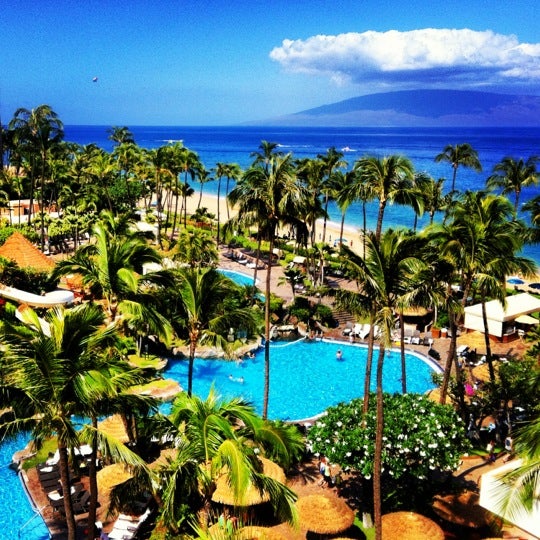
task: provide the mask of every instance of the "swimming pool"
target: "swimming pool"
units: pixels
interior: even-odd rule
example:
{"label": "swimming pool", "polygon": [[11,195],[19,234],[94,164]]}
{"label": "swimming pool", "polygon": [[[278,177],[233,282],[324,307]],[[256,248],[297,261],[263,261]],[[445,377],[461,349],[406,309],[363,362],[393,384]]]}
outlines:
{"label": "swimming pool", "polygon": [[10,467],[13,454],[26,446],[27,440],[26,436],[20,435],[16,439],[3,442],[0,446],[0,509],[0,529],[4,538],[9,538],[27,540],[45,540],[49,538],[49,533],[40,515],[34,512],[15,470]]}
{"label": "swimming pool", "polygon": [[[236,283],[243,286],[248,285],[253,286],[253,277],[243,273],[231,270],[220,268],[218,268],[218,271]],[[256,279],[256,284],[258,284],[260,280]]]}
{"label": "swimming pool", "polygon": [[[309,418],[319,414],[331,406],[363,395],[365,369],[368,346],[346,344],[327,341],[312,341],[300,340],[292,343],[273,344],[271,348],[270,367],[270,392],[268,414],[271,419],[294,420]],[[264,351],[260,348],[252,359],[244,359],[241,363],[214,359],[196,359],[194,365],[193,392],[204,398],[213,383],[218,393],[227,398],[240,395],[251,402],[260,414],[262,410],[262,399],[264,387]],[[436,386],[432,381],[432,373],[441,369],[428,358],[407,350],[406,357],[408,391],[422,393]],[[383,372],[383,389],[391,393],[401,391],[401,362],[399,349],[387,350]],[[183,360],[171,360],[164,376],[175,379],[186,389],[188,362]],[[375,389],[375,365],[370,388]],[[342,352],[342,359],[335,358],[339,348]],[[377,350],[373,356],[376,363]]]}

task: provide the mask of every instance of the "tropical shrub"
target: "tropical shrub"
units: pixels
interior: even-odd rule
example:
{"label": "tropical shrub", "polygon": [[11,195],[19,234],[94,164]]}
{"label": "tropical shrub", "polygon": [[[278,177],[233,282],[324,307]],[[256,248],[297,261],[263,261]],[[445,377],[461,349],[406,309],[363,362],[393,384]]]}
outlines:
{"label": "tropical shrub", "polygon": [[[383,476],[383,496],[387,505],[394,508],[414,504],[414,496],[424,493],[435,473],[454,471],[458,467],[461,457],[469,448],[463,424],[452,406],[435,403],[425,396],[417,394],[384,394],[384,422],[382,464]],[[376,415],[376,400],[373,395],[367,416],[363,420],[362,413],[363,399],[356,399],[348,403],[342,403],[327,410],[327,414],[316,422],[308,434],[308,443],[316,454],[323,455],[344,469],[356,472],[365,480],[371,481],[373,473]]]}

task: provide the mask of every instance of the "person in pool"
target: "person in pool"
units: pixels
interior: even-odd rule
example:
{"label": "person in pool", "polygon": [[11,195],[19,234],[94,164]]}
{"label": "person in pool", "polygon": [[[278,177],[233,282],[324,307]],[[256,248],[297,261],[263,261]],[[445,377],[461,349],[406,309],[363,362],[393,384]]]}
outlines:
{"label": "person in pool", "polygon": [[338,349],[336,353],[336,358],[337,360],[341,360],[342,358],[342,353],[341,349]]}

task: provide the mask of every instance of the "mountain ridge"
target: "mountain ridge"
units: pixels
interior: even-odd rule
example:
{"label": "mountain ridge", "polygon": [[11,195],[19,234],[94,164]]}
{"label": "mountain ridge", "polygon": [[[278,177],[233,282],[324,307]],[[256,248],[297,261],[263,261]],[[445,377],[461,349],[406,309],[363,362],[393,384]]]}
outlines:
{"label": "mountain ridge", "polygon": [[404,90],[364,95],[337,102],[266,120],[258,125],[342,127],[442,127],[446,126],[459,127],[536,127],[540,126],[540,96],[511,94],[462,90]]}

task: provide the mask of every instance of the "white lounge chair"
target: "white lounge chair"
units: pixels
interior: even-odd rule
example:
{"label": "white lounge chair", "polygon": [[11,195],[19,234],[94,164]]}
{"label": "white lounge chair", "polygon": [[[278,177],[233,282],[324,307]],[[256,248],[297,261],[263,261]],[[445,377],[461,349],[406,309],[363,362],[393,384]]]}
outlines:
{"label": "white lounge chair", "polygon": [[363,326],[362,324],[362,329],[360,333],[358,334],[359,336],[362,340],[366,338],[369,334],[371,327],[371,325],[369,324],[364,324]]}
{"label": "white lounge chair", "polygon": [[362,333],[364,325],[359,323],[355,323],[353,327],[352,332],[355,336],[360,337],[361,332]]}

